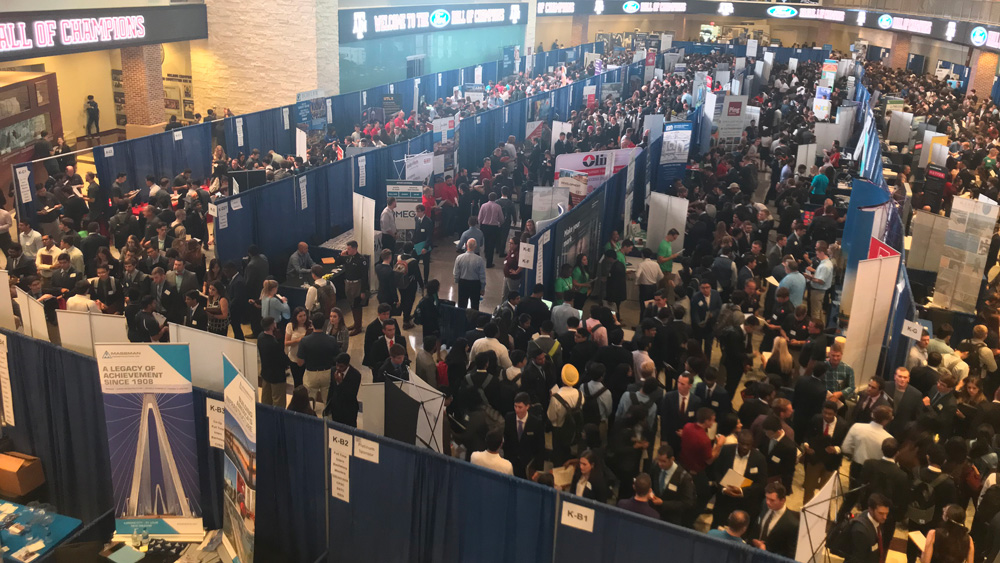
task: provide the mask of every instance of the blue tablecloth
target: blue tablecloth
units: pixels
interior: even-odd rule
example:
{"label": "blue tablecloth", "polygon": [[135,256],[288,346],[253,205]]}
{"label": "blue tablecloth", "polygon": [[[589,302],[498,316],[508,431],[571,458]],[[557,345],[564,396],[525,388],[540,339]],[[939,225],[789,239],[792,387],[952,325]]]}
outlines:
{"label": "blue tablecloth", "polygon": [[[42,526],[33,525],[30,533],[34,536],[30,543],[40,540],[45,541],[45,548],[40,551],[38,555],[44,555],[80,528],[82,524],[81,520],[53,513],[54,519],[52,524],[48,526],[48,536]],[[9,530],[1,530],[0,535],[0,541],[7,550],[3,555],[3,561],[8,562],[18,561],[11,556],[28,544],[27,537],[28,533],[20,535],[11,534]],[[14,503],[0,502],[0,508],[10,504],[16,507],[15,513],[17,517],[15,523],[26,524],[30,521],[31,515],[26,507]]]}

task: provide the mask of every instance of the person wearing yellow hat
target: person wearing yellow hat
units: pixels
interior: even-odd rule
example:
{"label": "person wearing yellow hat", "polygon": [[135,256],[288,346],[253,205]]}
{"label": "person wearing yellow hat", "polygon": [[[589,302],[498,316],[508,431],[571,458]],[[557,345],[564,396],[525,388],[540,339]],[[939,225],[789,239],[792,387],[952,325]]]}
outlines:
{"label": "person wearing yellow hat", "polygon": [[552,461],[555,466],[560,466],[568,460],[575,457],[579,444],[583,427],[582,408],[584,400],[583,394],[575,387],[579,382],[580,377],[577,368],[570,364],[566,364],[562,369],[561,374],[562,386],[557,389],[553,388],[552,399],[549,403],[547,414],[553,428]]}

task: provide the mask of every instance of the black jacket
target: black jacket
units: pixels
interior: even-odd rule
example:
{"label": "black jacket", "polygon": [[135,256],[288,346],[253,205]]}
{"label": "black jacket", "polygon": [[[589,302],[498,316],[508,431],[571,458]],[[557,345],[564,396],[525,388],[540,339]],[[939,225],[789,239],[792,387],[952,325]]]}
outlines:
{"label": "black jacket", "polygon": [[[848,536],[850,549],[844,559],[844,563],[879,563],[881,555],[878,545],[878,534],[866,511],[861,513],[851,522]],[[890,538],[883,537],[883,549],[888,552]]]}
{"label": "black jacket", "polygon": [[868,487],[867,492],[878,492],[893,500],[893,504],[890,511],[897,520],[902,518],[910,502],[911,477],[893,461],[884,459],[869,459],[862,465],[861,482]]}
{"label": "black jacket", "polygon": [[541,471],[545,452],[544,435],[544,426],[542,419],[529,413],[526,420],[520,438],[517,431],[517,419],[515,413],[508,413],[505,418],[503,456],[512,463],[515,476],[528,478],[532,476],[526,474],[526,468],[532,462],[535,469]]}
{"label": "black jacket", "polygon": [[198,303],[193,310],[189,307],[185,306],[184,311],[184,326],[195,328],[201,330],[207,330],[207,326],[208,318],[204,306]]}
{"label": "black jacket", "polygon": [[763,523],[769,512],[765,507],[753,523],[748,537],[761,540],[764,544],[767,552],[778,554],[794,560],[799,530],[800,517],[799,513],[786,508],[786,509],[777,522],[769,523],[769,529],[767,533],[762,532]]}
{"label": "black jacket", "polygon": [[262,332],[258,335],[257,342],[257,347],[261,365],[260,374],[264,381],[274,384],[280,384],[286,382],[286,369],[289,364],[289,360],[282,343],[274,336],[267,333]]}
{"label": "black jacket", "polygon": [[689,527],[695,516],[692,512],[696,502],[695,486],[692,476],[683,468],[678,465],[670,479],[665,485],[661,487],[661,475],[664,471],[654,464],[650,474],[654,494],[663,501],[661,505],[653,507],[659,511],[662,520],[680,526]]}
{"label": "black jacket", "polygon": [[848,431],[848,425],[844,419],[839,416],[836,417],[832,434],[829,436],[824,433],[825,422],[821,414],[814,416],[810,422],[804,435],[804,443],[807,443],[814,453],[805,455],[805,462],[811,464],[820,464],[828,471],[836,471],[841,465],[843,458],[843,453],[827,453],[826,448],[830,446],[840,447]]}
{"label": "black jacket", "polygon": [[[923,405],[922,400],[923,396],[919,390],[909,384],[899,400],[894,402],[893,407],[894,416],[891,422],[887,425],[886,429],[889,433],[898,438],[902,438],[902,432],[909,423],[915,421]],[[886,384],[884,391],[889,398],[895,399],[895,382],[893,381]]]}
{"label": "black jacket", "polygon": [[771,440],[765,438],[759,446],[759,450],[766,457],[769,481],[780,480],[787,490],[791,490],[792,482],[796,464],[798,451],[795,443],[792,439],[785,435],[771,447]]}
{"label": "black jacket", "polygon": [[332,420],[355,428],[359,409],[357,397],[361,381],[361,373],[351,365],[345,373],[342,381],[338,384],[332,374],[330,387],[326,406],[324,410],[324,415],[330,416]]}

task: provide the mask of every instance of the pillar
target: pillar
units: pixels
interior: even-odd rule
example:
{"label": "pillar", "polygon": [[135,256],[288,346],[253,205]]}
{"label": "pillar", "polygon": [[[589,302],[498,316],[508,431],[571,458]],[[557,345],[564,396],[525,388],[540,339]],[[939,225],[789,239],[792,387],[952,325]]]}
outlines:
{"label": "pillar", "polygon": [[132,47],[122,47],[121,52],[125,102],[125,106],[128,110],[128,120],[130,124],[143,125],[156,125],[166,121],[162,72],[162,53],[160,44]]}
{"label": "pillar", "polygon": [[316,17],[315,22],[317,51],[316,55],[317,75],[317,88],[325,90],[327,95],[336,95],[340,93],[339,67],[339,0],[316,0]]}
{"label": "pillar", "polygon": [[814,35],[814,39],[817,46],[821,47],[826,44],[832,44],[832,41],[830,41],[830,35],[831,25],[827,24],[828,25],[820,25],[816,30],[816,34]]}
{"label": "pillar", "polygon": [[971,56],[968,93],[975,89],[980,99],[985,99],[990,97],[998,65],[998,54],[993,52],[986,51],[979,49],[973,49]]}
{"label": "pillar", "polygon": [[537,21],[537,0],[529,0],[527,3],[527,14],[524,14],[526,27],[525,31],[524,46],[519,55],[525,56],[529,52],[534,53],[537,46],[535,39],[535,29]]}
{"label": "pillar", "polygon": [[911,46],[910,35],[897,32],[893,34],[893,39],[888,63],[891,68],[898,69],[905,69],[908,61]]}
{"label": "pillar", "polygon": [[580,15],[574,15],[572,19],[571,32],[570,36],[564,39],[560,39],[561,43],[567,46],[574,46],[589,43],[589,14],[584,14]]}

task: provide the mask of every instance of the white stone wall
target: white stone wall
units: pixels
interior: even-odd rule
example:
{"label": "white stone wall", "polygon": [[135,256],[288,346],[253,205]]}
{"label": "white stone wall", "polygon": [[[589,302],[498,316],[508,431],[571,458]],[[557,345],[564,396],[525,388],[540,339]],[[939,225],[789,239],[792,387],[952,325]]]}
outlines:
{"label": "white stone wall", "polygon": [[[336,21],[336,10],[327,10],[324,6],[337,0],[206,0],[209,39],[191,42],[191,49],[194,95],[203,114],[207,108],[215,108],[219,115],[227,107],[237,114],[267,109],[295,102],[296,93],[317,88],[317,28],[322,20]],[[317,8],[324,5],[323,13],[318,19]]]}
{"label": "white stone wall", "polygon": [[[338,13],[340,6],[340,0],[315,0],[316,20],[316,37],[317,49],[316,64],[318,88],[326,89],[327,95],[335,95],[341,93],[339,77],[339,24]],[[349,88],[345,91],[354,91]]]}

